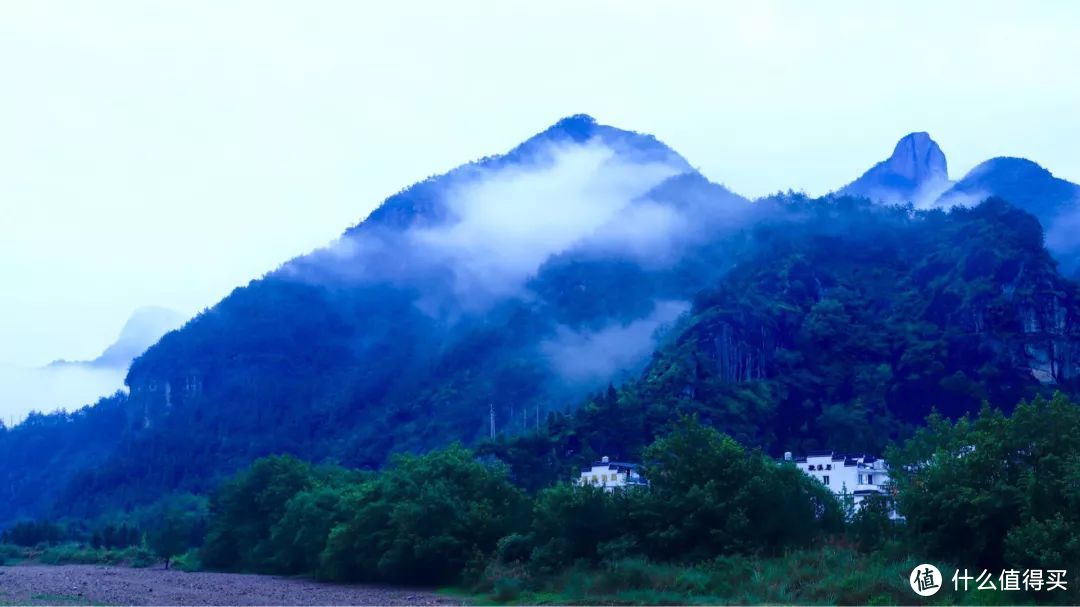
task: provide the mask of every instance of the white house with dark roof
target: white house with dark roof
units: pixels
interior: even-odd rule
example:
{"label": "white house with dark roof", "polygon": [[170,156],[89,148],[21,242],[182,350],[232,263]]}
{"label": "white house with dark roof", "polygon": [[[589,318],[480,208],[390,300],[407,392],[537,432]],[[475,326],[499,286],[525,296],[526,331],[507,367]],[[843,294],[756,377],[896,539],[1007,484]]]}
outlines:
{"label": "white house with dark roof", "polygon": [[[794,458],[790,452],[785,453],[784,460],[793,462],[801,471],[822,483],[839,498],[850,497],[856,510],[861,508],[862,502],[870,495],[893,496],[893,491],[887,463],[882,459],[865,455],[848,455],[827,451],[808,452],[805,457]],[[894,510],[890,512],[890,518],[899,519],[899,515]]]}
{"label": "white house with dark roof", "polygon": [[640,466],[637,464],[621,462],[613,462],[605,455],[599,462],[595,462],[590,466],[581,468],[580,476],[576,481],[578,485],[591,485],[601,487],[610,492],[618,488],[623,488],[635,486],[647,486],[648,482],[640,473]]}

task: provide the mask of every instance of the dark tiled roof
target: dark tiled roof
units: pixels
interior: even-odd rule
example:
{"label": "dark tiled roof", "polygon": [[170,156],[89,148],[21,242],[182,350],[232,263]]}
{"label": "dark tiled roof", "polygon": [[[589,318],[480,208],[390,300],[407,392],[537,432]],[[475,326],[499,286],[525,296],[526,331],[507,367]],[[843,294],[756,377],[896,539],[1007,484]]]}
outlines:
{"label": "dark tiled roof", "polygon": [[[861,463],[857,460],[862,459],[862,464],[872,464],[880,459],[875,456],[860,454],[844,454],[832,451],[819,450],[817,451],[808,451],[806,456],[802,456],[794,457],[792,461],[799,463],[806,463],[808,458],[812,458],[829,457],[832,462],[843,462],[843,466],[855,466]],[[784,462],[783,458],[777,458]]]}
{"label": "dark tiled roof", "polygon": [[581,468],[582,473],[590,471],[595,467],[605,467],[609,470],[636,470],[640,468],[639,464],[620,462],[594,462],[593,464]]}

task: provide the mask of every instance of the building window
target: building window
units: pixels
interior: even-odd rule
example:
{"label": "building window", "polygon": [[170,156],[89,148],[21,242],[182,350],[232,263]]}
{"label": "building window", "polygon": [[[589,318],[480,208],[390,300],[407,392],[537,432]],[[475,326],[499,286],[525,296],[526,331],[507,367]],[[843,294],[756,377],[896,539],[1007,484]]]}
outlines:
{"label": "building window", "polygon": [[866,478],[867,485],[868,484],[873,484],[873,476],[872,474],[868,474]]}
{"label": "building window", "polygon": [[831,464],[826,464],[826,470],[831,470],[832,468]]}
{"label": "building window", "polygon": [[823,482],[825,485],[829,485],[830,483],[830,478],[828,475],[824,475],[823,478]]}

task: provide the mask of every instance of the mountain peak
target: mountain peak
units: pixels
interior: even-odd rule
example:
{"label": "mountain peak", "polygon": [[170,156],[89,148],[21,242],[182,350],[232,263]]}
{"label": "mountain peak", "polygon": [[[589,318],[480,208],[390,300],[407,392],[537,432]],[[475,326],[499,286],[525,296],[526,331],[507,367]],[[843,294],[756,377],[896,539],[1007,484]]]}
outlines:
{"label": "mountain peak", "polygon": [[944,154],[938,145],[927,132],[912,132],[900,139],[887,162],[889,169],[896,174],[916,182],[920,182],[935,178],[947,178],[947,163]]}
{"label": "mountain peak", "polygon": [[122,370],[127,368],[133,359],[155,343],[165,334],[183,325],[186,319],[177,312],[167,308],[156,306],[145,306],[135,310],[125,323],[116,340],[110,345],[96,358],[92,360],[74,361],[59,359],[50,363],[49,367],[73,366],[106,368]]}
{"label": "mountain peak", "polygon": [[607,147],[624,162],[638,164],[666,164],[677,173],[693,173],[697,171],[681,155],[651,135],[602,124],[588,114],[581,113],[563,117],[542,131],[530,137],[505,153],[486,157],[417,183],[390,197],[365,220],[346,231],[346,236],[374,226],[401,228],[412,225],[418,217],[429,226],[446,218],[441,196],[450,188],[476,178],[484,172],[497,170],[510,166],[531,166],[551,161],[553,149],[592,144]]}
{"label": "mountain peak", "polygon": [[894,204],[910,202],[918,206],[924,206],[937,198],[940,193],[949,187],[946,158],[939,146],[927,132],[913,132],[906,135],[897,142],[889,158],[878,163],[857,179],[839,190],[840,194],[862,197],[888,204]]}
{"label": "mountain peak", "polygon": [[549,130],[558,130],[567,134],[576,139],[581,138],[588,138],[595,129],[597,122],[593,117],[587,114],[577,114],[565,117],[556,122]]}
{"label": "mountain peak", "polygon": [[121,368],[126,368],[133,359],[159,340],[164,334],[181,326],[186,319],[174,310],[156,306],[148,306],[137,309],[126,321],[116,341],[112,344],[97,358],[90,363],[94,365]]}

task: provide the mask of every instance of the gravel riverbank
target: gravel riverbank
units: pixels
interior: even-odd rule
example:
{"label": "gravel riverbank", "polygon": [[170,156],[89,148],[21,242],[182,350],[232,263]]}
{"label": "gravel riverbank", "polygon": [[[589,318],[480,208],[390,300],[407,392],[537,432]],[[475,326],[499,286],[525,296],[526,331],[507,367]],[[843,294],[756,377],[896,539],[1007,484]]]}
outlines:
{"label": "gravel riverbank", "polygon": [[139,569],[111,566],[85,565],[20,565],[0,568],[0,605],[22,604],[51,605],[365,605],[454,605],[462,603],[452,598],[439,596],[430,591],[391,587],[327,584],[309,580],[274,576],[202,572],[188,573],[160,568]]}

